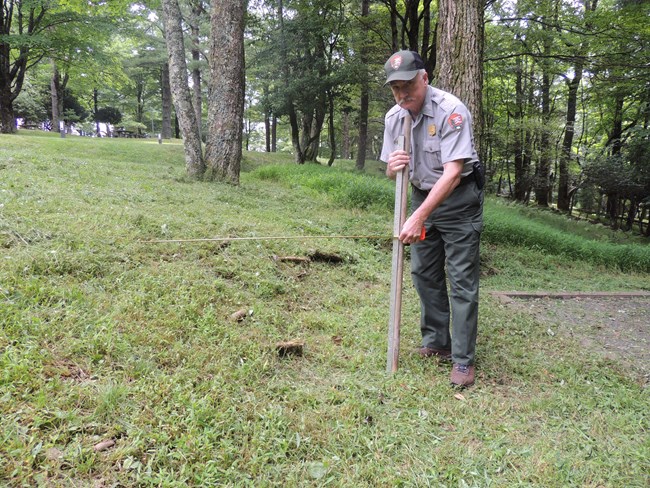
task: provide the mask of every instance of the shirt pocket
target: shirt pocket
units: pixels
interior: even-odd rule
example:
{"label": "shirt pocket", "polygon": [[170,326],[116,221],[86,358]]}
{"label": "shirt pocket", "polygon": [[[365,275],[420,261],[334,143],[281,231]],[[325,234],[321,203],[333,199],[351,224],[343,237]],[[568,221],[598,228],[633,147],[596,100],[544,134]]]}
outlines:
{"label": "shirt pocket", "polygon": [[441,150],[440,139],[437,137],[432,137],[427,139],[423,147],[424,151],[424,157],[428,167],[435,170],[442,170],[443,168],[441,158]]}

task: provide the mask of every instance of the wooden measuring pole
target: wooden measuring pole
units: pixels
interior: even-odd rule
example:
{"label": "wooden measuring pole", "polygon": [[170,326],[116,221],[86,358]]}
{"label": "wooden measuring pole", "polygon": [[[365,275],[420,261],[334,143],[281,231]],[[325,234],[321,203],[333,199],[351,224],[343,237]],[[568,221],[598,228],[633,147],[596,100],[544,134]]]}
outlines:
{"label": "wooden measuring pole", "polygon": [[[397,372],[399,360],[400,331],[403,277],[404,245],[398,237],[406,220],[408,191],[408,165],[396,175],[395,205],[394,216],[392,264],[392,272],[390,298],[390,311],[388,333],[388,343],[387,372],[392,373]],[[404,120],[404,135],[398,138],[398,148],[410,153],[410,141],[412,120],[410,114],[407,114]]]}

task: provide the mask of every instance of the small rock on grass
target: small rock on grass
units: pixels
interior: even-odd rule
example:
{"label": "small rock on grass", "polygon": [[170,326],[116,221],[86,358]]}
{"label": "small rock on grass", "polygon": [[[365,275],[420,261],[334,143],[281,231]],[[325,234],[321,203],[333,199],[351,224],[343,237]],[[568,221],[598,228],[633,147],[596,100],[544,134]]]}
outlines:
{"label": "small rock on grass", "polygon": [[109,449],[115,445],[115,440],[111,439],[107,439],[107,440],[102,441],[97,444],[93,447],[94,451],[99,452]]}
{"label": "small rock on grass", "polygon": [[242,322],[247,316],[252,315],[253,311],[251,310],[245,309],[241,309],[237,311],[230,315],[230,320],[236,322]]}

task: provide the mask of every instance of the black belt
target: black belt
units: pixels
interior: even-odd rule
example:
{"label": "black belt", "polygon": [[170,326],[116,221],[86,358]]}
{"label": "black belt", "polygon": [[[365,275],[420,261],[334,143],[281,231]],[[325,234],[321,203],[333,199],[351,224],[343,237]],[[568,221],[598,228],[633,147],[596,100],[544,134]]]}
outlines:
{"label": "black belt", "polygon": [[[457,188],[471,183],[475,183],[476,181],[473,173],[469,173],[471,174],[462,177],[459,183],[456,187]],[[419,193],[423,195],[428,195],[430,191],[431,190],[423,190],[413,185],[411,185],[414,190]]]}

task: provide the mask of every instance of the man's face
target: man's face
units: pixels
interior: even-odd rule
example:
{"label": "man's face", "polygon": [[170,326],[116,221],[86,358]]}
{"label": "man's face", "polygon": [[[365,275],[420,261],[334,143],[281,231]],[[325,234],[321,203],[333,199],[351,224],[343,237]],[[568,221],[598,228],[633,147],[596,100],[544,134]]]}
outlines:
{"label": "man's face", "polygon": [[428,78],[427,73],[417,74],[413,79],[406,81],[394,81],[389,84],[397,104],[414,114],[418,114],[422,107],[427,92]]}

